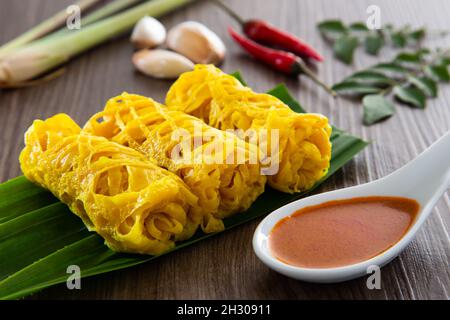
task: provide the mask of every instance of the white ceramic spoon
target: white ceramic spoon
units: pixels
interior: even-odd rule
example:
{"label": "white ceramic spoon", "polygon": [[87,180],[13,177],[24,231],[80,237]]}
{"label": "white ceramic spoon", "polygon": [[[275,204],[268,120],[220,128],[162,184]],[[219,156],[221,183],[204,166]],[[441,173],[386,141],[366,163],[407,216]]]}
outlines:
{"label": "white ceramic spoon", "polygon": [[[327,283],[341,282],[366,275],[368,267],[372,265],[382,267],[400,254],[411,241],[432,210],[438,200],[450,186],[450,130],[441,138],[416,158],[400,169],[381,179],[361,185],[316,195],[293,202],[272,212],[258,225],[253,238],[253,247],[258,258],[269,267],[276,271],[289,277],[310,282]],[[368,196],[394,196],[410,198],[419,201],[420,209],[413,224],[403,238],[392,247],[375,257],[359,263],[341,267],[316,269],[298,267],[286,264],[273,257],[268,246],[268,236],[274,226],[278,221],[302,208],[334,200],[347,199]]]}

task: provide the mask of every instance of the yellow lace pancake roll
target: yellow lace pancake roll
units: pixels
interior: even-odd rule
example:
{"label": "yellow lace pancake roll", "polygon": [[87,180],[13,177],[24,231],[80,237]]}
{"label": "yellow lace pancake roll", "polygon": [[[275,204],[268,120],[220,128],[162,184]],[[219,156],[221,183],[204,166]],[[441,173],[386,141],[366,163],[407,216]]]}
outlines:
{"label": "yellow lace pancake roll", "polygon": [[291,193],[304,191],[310,188],[327,173],[329,167],[331,155],[331,145],[330,141],[331,129],[327,118],[319,114],[302,114],[294,112],[285,104],[275,97],[268,94],[255,93],[249,88],[244,86],[234,77],[224,73],[219,69],[211,65],[196,65],[195,70],[182,74],[179,78],[171,87],[166,98],[167,107],[172,110],[182,111],[199,118],[211,126],[223,130],[229,129],[254,130],[266,130],[270,132],[278,132],[278,147],[273,150],[266,146],[264,152],[269,156],[278,161],[278,168],[267,177],[269,185],[283,192]]}
{"label": "yellow lace pancake roll", "polygon": [[266,177],[261,175],[257,157],[258,149],[254,146],[236,138],[234,134],[225,132],[212,128],[196,118],[177,111],[170,111],[164,106],[147,97],[126,93],[113,98],[108,101],[104,110],[91,118],[83,129],[86,133],[102,136],[120,144],[134,148],[148,157],[156,160],[157,164],[178,175],[198,198],[203,217],[202,226],[203,231],[207,233],[224,230],[222,219],[236,213],[245,211],[264,190]]}
{"label": "yellow lace pancake roll", "polygon": [[52,192],[55,196],[68,205],[73,212],[81,218],[90,231],[95,231],[104,238],[107,245],[115,251],[157,255],[171,249],[176,241],[191,237],[200,223],[191,215],[197,205],[197,198],[188,189],[180,178],[146,159],[137,151],[120,145],[103,138],[80,133],[80,127],[66,114],[59,114],[44,121],[36,120],[25,134],[25,147],[20,156],[21,168],[27,178]]}

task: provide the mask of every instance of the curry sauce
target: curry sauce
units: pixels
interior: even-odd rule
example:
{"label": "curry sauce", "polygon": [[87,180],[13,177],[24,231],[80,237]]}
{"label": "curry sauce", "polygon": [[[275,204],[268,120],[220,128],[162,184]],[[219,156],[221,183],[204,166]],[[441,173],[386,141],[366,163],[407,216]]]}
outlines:
{"label": "curry sauce", "polygon": [[420,207],[415,200],[397,197],[363,197],[350,199],[332,201],[304,208],[278,222],[273,229],[269,237],[269,246],[272,253],[276,258],[290,265],[309,268],[331,268],[354,264],[375,257],[397,243],[405,234],[413,223]]}

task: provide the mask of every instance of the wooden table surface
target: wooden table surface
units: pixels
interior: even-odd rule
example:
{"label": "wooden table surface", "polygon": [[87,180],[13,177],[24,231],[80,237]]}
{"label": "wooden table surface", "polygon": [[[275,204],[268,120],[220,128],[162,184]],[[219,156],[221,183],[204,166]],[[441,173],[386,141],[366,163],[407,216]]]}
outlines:
{"label": "wooden table surface", "polygon": [[[32,298],[97,299],[105,298],[124,299],[323,299],[450,299],[450,201],[448,191],[441,199],[411,245],[396,259],[381,271],[381,290],[368,290],[365,278],[334,285],[310,284],[289,279],[268,269],[256,258],[251,245],[252,235],[259,221],[254,221],[206,241],[140,266],[82,280],[82,289],[69,291],[63,284],[35,294]],[[327,115],[333,124],[373,142],[368,148],[336,174],[316,192],[322,192],[360,184],[382,177],[401,167],[450,129],[450,86],[443,85],[438,98],[431,101],[425,111],[402,106],[397,106],[397,114],[386,122],[369,127],[361,126],[362,109],[359,105],[343,99],[333,100],[304,77],[299,81],[289,79],[264,67],[245,56],[226,34],[226,27],[234,22],[207,1],[201,1],[161,19],[167,28],[186,20],[196,20],[204,23],[221,36],[228,48],[227,58],[222,68],[228,72],[240,69],[248,82],[255,90],[262,91],[284,81],[307,110]],[[143,94],[162,101],[171,83],[147,78],[134,72],[130,59],[133,49],[125,36],[86,53],[69,64],[67,73],[61,78],[37,87],[0,92],[0,126],[1,130],[0,181],[5,181],[20,174],[18,155],[23,146],[23,133],[35,118],[48,118],[58,112],[66,112],[80,123],[84,123],[90,115],[101,109],[108,98],[125,91]],[[366,8],[371,4],[380,5],[383,23],[391,22],[398,26],[407,23],[417,27],[425,25],[432,29],[450,29],[450,0],[282,0],[228,0],[229,4],[238,10],[242,16],[263,18],[302,37],[325,54],[326,62],[318,67],[320,76],[329,83],[335,83],[353,71],[374,63],[377,59],[358,52],[353,66],[347,66],[333,59],[329,48],[319,36],[315,24],[325,19],[338,17],[348,22],[367,19]],[[29,28],[71,2],[66,0],[0,0],[0,42],[4,42]],[[450,46],[450,39],[429,41],[430,46]],[[387,49],[382,51],[382,59],[388,59],[395,53]]]}

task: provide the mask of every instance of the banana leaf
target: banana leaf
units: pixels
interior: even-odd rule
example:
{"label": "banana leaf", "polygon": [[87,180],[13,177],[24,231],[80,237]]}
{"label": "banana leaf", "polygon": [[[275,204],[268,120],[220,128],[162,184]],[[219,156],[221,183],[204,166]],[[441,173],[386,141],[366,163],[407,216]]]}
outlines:
{"label": "banana leaf", "polygon": [[[53,285],[66,282],[69,276],[67,268],[72,265],[79,266],[82,278],[129,267],[156,259],[160,257],[117,253],[105,246],[102,238],[95,233],[87,231],[81,220],[71,213],[67,206],[60,202],[49,192],[29,182],[23,175],[0,185],[0,299],[15,299],[23,297]],[[268,188],[246,212],[225,219],[225,231],[251,220],[262,217],[280,207],[307,194],[287,194]],[[333,133],[331,138],[333,147],[330,171],[313,189],[319,185],[360,152],[368,143],[337,128],[333,128]],[[305,112],[298,102],[291,96],[284,85],[279,85],[267,93],[277,97],[286,103],[296,112]],[[194,237],[186,241],[178,243],[172,251],[178,250],[215,235],[205,234],[199,231]],[[234,73],[238,79],[243,79],[239,74]]]}

